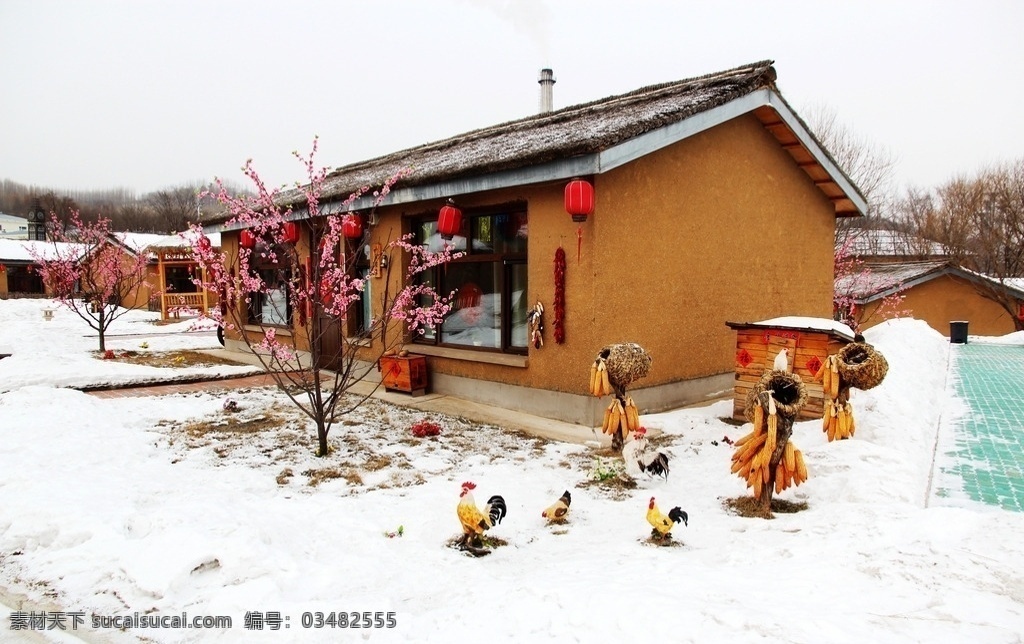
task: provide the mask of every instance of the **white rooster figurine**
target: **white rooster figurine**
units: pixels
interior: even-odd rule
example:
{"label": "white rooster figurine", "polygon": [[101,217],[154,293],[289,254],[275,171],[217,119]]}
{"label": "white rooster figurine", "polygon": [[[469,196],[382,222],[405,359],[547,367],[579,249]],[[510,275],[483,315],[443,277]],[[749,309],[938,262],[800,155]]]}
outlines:
{"label": "white rooster figurine", "polygon": [[646,435],[646,428],[640,427],[632,433],[632,439],[624,445],[622,451],[627,473],[635,477],[643,473],[653,476],[662,476],[667,480],[669,472],[669,457],[663,452],[659,452],[649,449],[649,444]]}

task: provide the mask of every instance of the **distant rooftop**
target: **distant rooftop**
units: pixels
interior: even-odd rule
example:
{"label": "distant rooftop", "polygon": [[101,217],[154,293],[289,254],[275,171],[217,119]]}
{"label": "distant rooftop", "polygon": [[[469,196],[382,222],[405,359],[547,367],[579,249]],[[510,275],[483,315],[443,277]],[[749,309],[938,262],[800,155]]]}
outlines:
{"label": "distant rooftop", "polygon": [[904,257],[931,258],[946,257],[948,254],[942,244],[899,231],[883,230],[854,230],[849,233],[849,253],[857,257],[891,257],[895,258]]}

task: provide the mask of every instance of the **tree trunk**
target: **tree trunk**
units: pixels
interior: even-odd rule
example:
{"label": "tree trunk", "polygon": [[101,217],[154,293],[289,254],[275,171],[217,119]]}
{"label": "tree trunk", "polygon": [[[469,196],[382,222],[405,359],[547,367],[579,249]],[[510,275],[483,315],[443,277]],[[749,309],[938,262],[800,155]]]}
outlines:
{"label": "tree trunk", "polygon": [[98,312],[98,323],[97,323],[99,338],[99,349],[101,353],[105,352],[105,331],[107,322],[105,318],[105,310],[101,307]]}
{"label": "tree trunk", "polygon": [[327,440],[328,434],[324,420],[322,416],[316,419],[317,425],[318,448],[317,455],[319,457],[326,457],[328,454],[328,445]]}

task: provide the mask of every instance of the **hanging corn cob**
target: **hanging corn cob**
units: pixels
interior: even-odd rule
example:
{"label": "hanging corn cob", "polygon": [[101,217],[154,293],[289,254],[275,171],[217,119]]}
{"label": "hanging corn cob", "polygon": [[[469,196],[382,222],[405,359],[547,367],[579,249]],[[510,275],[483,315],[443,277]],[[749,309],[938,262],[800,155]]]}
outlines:
{"label": "hanging corn cob", "polygon": [[599,357],[592,365],[590,371],[590,384],[589,388],[591,395],[598,397],[609,395],[614,393],[608,374],[607,367],[604,359]]}
{"label": "hanging corn cob", "polygon": [[625,404],[624,408],[626,421],[626,430],[623,435],[626,436],[631,432],[637,430],[640,426],[640,422],[638,409],[631,397],[627,396],[625,400]]}
{"label": "hanging corn cob", "polygon": [[822,381],[823,392],[826,399],[823,404],[822,429],[827,435],[829,442],[849,438],[854,434],[855,428],[852,405],[847,401],[840,401],[841,378],[839,370],[839,358],[835,355],[829,355],[814,377]]}
{"label": "hanging corn cob", "polygon": [[[772,432],[773,418],[777,418],[777,414],[768,414],[768,430],[755,423],[752,431],[734,442],[734,452],[732,458],[731,472],[745,480],[748,488],[753,488],[754,497],[760,496],[762,486],[770,481],[770,462],[776,446],[770,445]],[[802,454],[791,440],[787,440],[782,457],[775,467],[775,492],[779,493],[793,485],[799,485],[808,478],[806,468],[803,464]]]}

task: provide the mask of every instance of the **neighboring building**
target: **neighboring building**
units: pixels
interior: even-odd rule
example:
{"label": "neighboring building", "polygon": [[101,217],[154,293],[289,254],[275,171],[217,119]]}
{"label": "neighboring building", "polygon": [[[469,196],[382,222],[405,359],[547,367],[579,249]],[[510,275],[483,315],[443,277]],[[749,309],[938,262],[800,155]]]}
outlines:
{"label": "neighboring building", "polygon": [[847,245],[843,250],[848,254],[866,262],[874,263],[947,260],[950,256],[942,244],[899,231],[862,229],[849,231],[845,238]]}
{"label": "neighboring building", "polygon": [[997,280],[963,269],[948,261],[920,261],[916,262],[886,262],[866,263],[862,273],[836,279],[836,291],[853,295],[859,310],[854,314],[861,321],[861,328],[869,328],[885,320],[875,313],[886,297],[899,293],[904,298],[900,308],[914,318],[923,320],[936,330],[946,335],[950,335],[950,322],[967,321],[971,335],[1000,336],[1016,331],[1014,319],[1001,305],[981,292],[986,291],[1008,299],[1019,318],[1024,319],[1024,280],[1005,280],[1002,284]]}
{"label": "neighboring building", "polygon": [[[861,215],[867,210],[864,198],[779,93],[771,60],[697,78],[659,85],[490,127],[337,169],[329,175],[321,201],[321,212],[337,212],[339,203],[361,185],[378,185],[404,167],[414,171],[389,193],[364,239],[367,251],[401,233],[413,233],[420,243],[435,244],[438,210],[452,197],[464,213],[462,234],[454,239],[470,253],[430,276],[441,292],[459,290],[459,306],[438,330],[424,338],[410,338],[405,349],[428,360],[431,390],[591,426],[597,424],[605,405],[587,392],[588,369],[602,346],[622,341],[639,342],[653,357],[651,372],[630,389],[642,412],[659,411],[732,391],[736,336],[725,324],[731,320],[763,320],[783,316],[832,317],[834,218]],[[574,224],[563,208],[565,184],[580,176],[595,186],[596,208],[586,223]],[[560,246],[566,250],[564,344],[552,340],[553,259]],[[237,254],[240,230],[221,214],[204,217],[208,232],[221,232],[223,252]],[[527,341],[526,312],[539,300],[546,307],[544,345],[537,350]],[[306,253],[317,222],[306,221],[296,248]],[[370,308],[380,304],[381,278],[370,278]],[[303,205],[292,193],[281,196],[301,222]],[[244,351],[240,337],[232,330],[225,346]],[[366,198],[353,204],[356,211],[370,204]]]}
{"label": "neighboring building", "polygon": [[[149,267],[151,291],[153,300],[149,309],[160,311],[162,320],[180,316],[181,311],[188,310],[206,311],[218,301],[216,294],[200,289],[193,281],[196,277],[205,278],[199,272],[199,268],[191,253],[191,245],[188,235],[170,234],[146,240],[143,248],[154,258]],[[220,248],[220,235],[215,233],[208,236],[214,248]]]}
{"label": "neighboring building", "polygon": [[9,297],[47,297],[47,291],[38,271],[38,265],[33,258],[32,249],[45,259],[55,259],[58,251],[66,256],[66,249],[74,246],[71,244],[24,240],[0,239],[0,298],[5,299]]}
{"label": "neighboring building", "polygon": [[[75,244],[45,241],[0,239],[0,297],[47,297],[50,291],[44,283],[38,270],[39,266],[33,258],[33,250],[44,259],[55,259],[59,256],[68,257],[67,249],[74,248]],[[122,297],[119,305],[131,308],[146,308],[157,292],[155,284],[159,284],[158,255],[148,250],[149,245],[165,239],[163,235],[149,235],[119,232],[110,234],[110,241],[124,252],[124,261],[128,263],[142,252],[152,256],[148,269],[151,277]]]}
{"label": "neighboring building", "polygon": [[0,213],[0,239],[28,240],[28,233],[29,223],[26,218]]}

